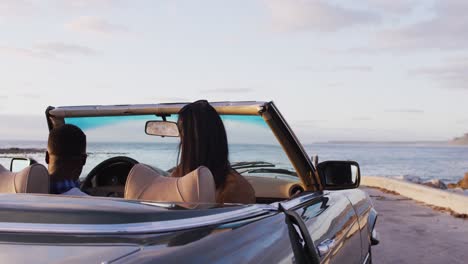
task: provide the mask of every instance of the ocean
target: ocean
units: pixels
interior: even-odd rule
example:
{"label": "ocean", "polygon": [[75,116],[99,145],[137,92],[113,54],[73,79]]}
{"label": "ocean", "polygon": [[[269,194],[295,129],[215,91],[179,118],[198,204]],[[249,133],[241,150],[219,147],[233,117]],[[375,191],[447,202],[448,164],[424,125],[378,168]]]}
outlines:
{"label": "ocean", "polygon": [[[319,143],[304,146],[309,155],[318,155],[320,161],[331,160],[354,160],[360,164],[362,175],[385,176],[389,177],[406,175],[419,177],[423,180],[439,179],[447,183],[458,182],[468,170],[468,146],[451,146],[439,144],[408,144],[374,143]],[[178,153],[177,144],[173,143],[100,143],[88,143],[88,159],[82,175],[83,178],[92,168],[105,159],[116,156],[128,156],[134,158],[140,162],[150,164],[166,170],[176,165]],[[243,144],[231,144],[230,149],[230,162],[245,161],[263,161],[272,162],[283,167],[291,168],[290,163],[279,146]],[[37,141],[0,141],[0,149],[13,148],[33,148],[42,149],[46,148],[46,143]],[[39,162],[44,164],[44,153],[14,154],[3,151],[0,155],[0,164],[8,168],[10,161],[12,157],[22,157],[26,156],[35,159]]]}

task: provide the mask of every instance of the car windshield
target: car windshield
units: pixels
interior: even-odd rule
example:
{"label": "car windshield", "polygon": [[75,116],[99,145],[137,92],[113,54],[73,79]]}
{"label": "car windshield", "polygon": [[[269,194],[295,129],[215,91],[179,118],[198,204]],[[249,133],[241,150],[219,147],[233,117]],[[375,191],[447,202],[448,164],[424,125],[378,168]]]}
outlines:
{"label": "car windshield", "polygon": [[[145,125],[148,120],[163,120],[161,116],[149,115],[137,115],[135,116],[116,116],[82,117],[65,118],[65,123],[77,125],[86,133],[88,144],[88,159],[80,178],[82,179],[99,163],[109,158],[117,156],[125,156],[130,157],[138,161],[166,171],[176,167],[178,160],[180,138],[152,136],[145,134]],[[229,158],[233,168],[243,175],[266,177],[281,178],[298,181],[297,175],[288,158],[272,132],[261,116],[222,115],[222,119],[226,129],[229,145]],[[178,121],[175,114],[165,117],[167,121]]]}

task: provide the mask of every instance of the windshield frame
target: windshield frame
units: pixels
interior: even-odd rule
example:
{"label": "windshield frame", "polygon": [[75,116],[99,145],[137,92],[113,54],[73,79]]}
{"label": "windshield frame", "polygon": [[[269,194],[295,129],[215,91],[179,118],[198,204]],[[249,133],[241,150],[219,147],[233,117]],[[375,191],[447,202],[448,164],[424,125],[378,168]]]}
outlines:
{"label": "windshield frame", "polygon": [[[304,186],[307,191],[316,191],[323,190],[323,187],[311,161],[300,142],[279,111],[273,102],[209,102],[220,115],[256,115],[261,116],[270,128],[288,157]],[[81,117],[114,116],[143,115],[149,114],[160,115],[177,114],[179,110],[189,103],[168,103],[164,104],[145,104],[123,105],[109,105],[105,106],[101,105],[53,107],[49,106],[46,110],[46,116],[49,130],[57,126],[65,124],[65,117]]]}

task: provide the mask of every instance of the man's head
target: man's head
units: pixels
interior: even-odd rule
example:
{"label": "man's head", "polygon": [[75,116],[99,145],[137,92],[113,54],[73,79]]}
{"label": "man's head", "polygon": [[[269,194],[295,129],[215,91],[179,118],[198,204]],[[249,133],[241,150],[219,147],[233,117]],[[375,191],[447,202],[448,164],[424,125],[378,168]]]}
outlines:
{"label": "man's head", "polygon": [[80,175],[87,158],[86,151],[86,136],[81,129],[73,125],[66,124],[52,129],[49,134],[46,156],[46,162],[49,166],[49,173],[51,176],[52,180],[65,180],[63,179],[77,180]]}

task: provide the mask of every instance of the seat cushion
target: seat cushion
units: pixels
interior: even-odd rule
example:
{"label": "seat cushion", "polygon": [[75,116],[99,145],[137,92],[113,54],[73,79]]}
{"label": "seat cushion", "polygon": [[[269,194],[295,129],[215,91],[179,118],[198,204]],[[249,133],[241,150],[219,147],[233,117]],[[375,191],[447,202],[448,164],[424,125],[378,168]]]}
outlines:
{"label": "seat cushion", "polygon": [[43,165],[39,164],[33,164],[18,172],[11,172],[5,168],[0,164],[0,193],[36,193],[49,194],[49,175],[47,169]]}
{"label": "seat cushion", "polygon": [[215,203],[215,185],[213,177],[209,169],[202,166],[182,177],[171,177],[163,176],[148,166],[143,164],[137,164],[131,170],[126,181],[124,197],[127,199],[133,199],[148,200],[162,202],[174,202],[197,203]]}

